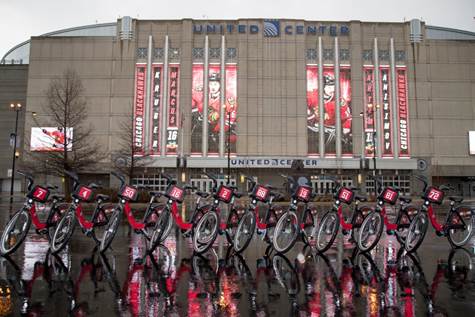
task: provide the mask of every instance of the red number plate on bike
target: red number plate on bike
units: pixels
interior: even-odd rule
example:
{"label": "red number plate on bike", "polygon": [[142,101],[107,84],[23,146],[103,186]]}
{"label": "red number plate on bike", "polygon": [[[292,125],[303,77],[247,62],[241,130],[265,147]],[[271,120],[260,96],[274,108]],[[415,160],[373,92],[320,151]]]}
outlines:
{"label": "red number plate on bike", "polygon": [[391,188],[386,188],[383,192],[380,197],[387,203],[391,204],[395,204],[397,200],[398,196],[398,192]]}
{"label": "red number plate on bike", "polygon": [[76,196],[78,199],[85,201],[89,201],[92,199],[93,193],[92,189],[89,188],[85,186],[81,186],[77,191]]}
{"label": "red number plate on bike", "polygon": [[223,202],[228,203],[231,201],[233,194],[233,189],[227,187],[223,185],[221,185],[218,190],[217,196],[219,200]]}
{"label": "red number plate on bike", "polygon": [[170,199],[181,203],[183,200],[184,194],[184,190],[174,185],[171,185],[167,190],[166,196]]}
{"label": "red number plate on bike", "polygon": [[440,190],[435,187],[429,187],[426,191],[425,198],[429,201],[433,203],[440,204],[442,203],[444,196],[444,192]]}
{"label": "red number plate on bike", "polygon": [[122,191],[121,196],[123,198],[128,200],[133,201],[137,200],[138,196],[138,190],[133,187],[129,186],[125,186]]}
{"label": "red number plate on bike", "polygon": [[257,185],[253,192],[253,196],[258,200],[262,202],[267,202],[269,198],[270,190],[263,186]]}
{"label": "red number plate on bike", "polygon": [[343,187],[339,190],[338,197],[338,199],[343,202],[349,204],[351,204],[353,200],[354,195],[353,191],[347,188]]}
{"label": "red number plate on bike", "polygon": [[310,201],[311,194],[312,190],[310,187],[306,186],[299,186],[297,189],[296,194],[296,198],[301,201],[303,202],[307,202]]}
{"label": "red number plate on bike", "polygon": [[31,198],[39,202],[45,202],[47,199],[49,195],[49,190],[40,186],[35,186],[33,190],[31,192]]}

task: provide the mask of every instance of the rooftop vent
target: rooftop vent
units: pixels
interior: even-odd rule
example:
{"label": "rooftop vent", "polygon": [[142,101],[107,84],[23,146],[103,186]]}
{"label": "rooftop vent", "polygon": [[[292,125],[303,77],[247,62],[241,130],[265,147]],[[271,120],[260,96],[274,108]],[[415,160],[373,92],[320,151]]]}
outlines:
{"label": "rooftop vent", "polygon": [[423,37],[422,35],[422,31],[421,20],[417,19],[412,19],[410,22],[410,42],[413,43],[419,43],[421,42]]}
{"label": "rooftop vent", "polygon": [[119,34],[120,39],[123,40],[130,40],[133,38],[132,23],[132,18],[129,16],[124,16],[121,20],[121,28]]}

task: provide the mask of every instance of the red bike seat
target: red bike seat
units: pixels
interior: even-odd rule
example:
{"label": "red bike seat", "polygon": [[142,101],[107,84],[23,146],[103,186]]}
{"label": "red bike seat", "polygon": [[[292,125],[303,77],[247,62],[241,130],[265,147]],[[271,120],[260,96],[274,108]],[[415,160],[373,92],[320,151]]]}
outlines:
{"label": "red bike seat", "polygon": [[459,203],[463,202],[463,197],[455,196],[451,196],[447,198],[450,198],[448,199],[454,202]]}

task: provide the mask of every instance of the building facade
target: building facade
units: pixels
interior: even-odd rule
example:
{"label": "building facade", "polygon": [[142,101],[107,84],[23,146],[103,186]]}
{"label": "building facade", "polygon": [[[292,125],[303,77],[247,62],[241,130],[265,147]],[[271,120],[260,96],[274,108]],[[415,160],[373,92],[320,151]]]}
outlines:
{"label": "building facade", "polygon": [[125,17],[114,23],[64,30],[33,38],[10,51],[1,61],[6,64],[21,59],[28,64],[26,103],[28,111],[38,113],[37,118],[25,115],[25,135],[29,135],[48,114],[44,113],[45,91],[51,79],[69,68],[75,69],[82,79],[88,104],[88,121],[94,128],[93,136],[111,156],[86,173],[104,174],[123,159],[116,154],[121,127],[133,117],[134,146],[138,155],[148,156],[146,165],[133,182],[162,190],[165,182],[159,175],[163,170],[178,178],[207,190],[211,181],[202,175],[204,170],[225,176],[230,166],[231,183],[242,184],[242,174],[256,176],[259,182],[280,185],[283,181],[280,174],[308,177],[318,194],[326,192],[331,184],[326,175],[338,176],[345,183],[371,190],[375,184],[369,176],[376,169],[386,183],[400,188],[407,193],[415,193],[421,188],[413,180],[413,174],[425,174],[437,183],[452,183],[465,197],[474,194],[475,160],[469,153],[469,131],[475,130],[475,33],[429,26],[418,20],[403,23],[339,22],[251,19],[229,20],[138,20]]}

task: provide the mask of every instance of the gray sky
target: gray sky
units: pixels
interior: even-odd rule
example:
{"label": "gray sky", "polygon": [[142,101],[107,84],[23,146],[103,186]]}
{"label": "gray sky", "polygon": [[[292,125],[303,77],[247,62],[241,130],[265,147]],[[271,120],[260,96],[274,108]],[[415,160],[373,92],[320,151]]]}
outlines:
{"label": "gray sky", "polygon": [[0,32],[0,58],[13,46],[34,36],[48,32],[77,26],[115,21],[119,16],[127,15],[142,19],[170,19],[193,18],[224,19],[247,18],[293,18],[319,21],[332,20],[337,21],[360,20],[364,21],[399,22],[413,18],[422,18],[427,24],[461,29],[475,32],[475,0],[394,0],[390,1],[376,0],[340,0],[336,1],[308,0],[204,0],[187,1],[183,0],[134,0],[122,3],[118,0],[78,0],[74,1],[60,0],[0,0],[1,23]]}

